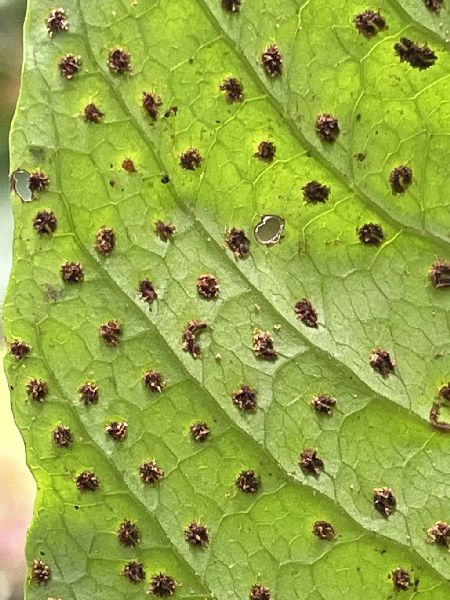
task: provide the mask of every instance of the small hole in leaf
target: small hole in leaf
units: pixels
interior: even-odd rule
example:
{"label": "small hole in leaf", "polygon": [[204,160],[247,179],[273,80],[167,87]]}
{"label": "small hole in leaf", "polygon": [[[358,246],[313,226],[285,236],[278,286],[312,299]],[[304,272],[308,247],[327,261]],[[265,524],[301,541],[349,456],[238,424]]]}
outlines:
{"label": "small hole in leaf", "polygon": [[256,226],[254,231],[255,237],[259,243],[266,245],[272,245],[279,243],[284,233],[285,225],[285,221],[282,217],[275,215],[265,215]]}
{"label": "small hole in leaf", "polygon": [[30,173],[25,170],[19,169],[11,173],[10,180],[10,187],[13,192],[24,202],[29,202],[33,200],[33,194],[30,188]]}

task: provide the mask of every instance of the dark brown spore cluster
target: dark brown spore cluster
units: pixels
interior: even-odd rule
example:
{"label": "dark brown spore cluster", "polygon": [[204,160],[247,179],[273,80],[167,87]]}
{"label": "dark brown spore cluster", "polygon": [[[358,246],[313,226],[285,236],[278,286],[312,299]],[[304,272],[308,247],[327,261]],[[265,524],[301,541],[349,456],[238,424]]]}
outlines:
{"label": "dark brown spore cluster", "polygon": [[328,522],[324,521],[316,521],[313,526],[313,534],[316,535],[319,539],[323,540],[332,541],[336,538],[336,534],[334,529],[332,525]]}
{"label": "dark brown spore cluster", "polygon": [[155,224],[155,233],[159,236],[162,241],[167,242],[174,235],[176,231],[176,227],[174,225],[158,220]]}
{"label": "dark brown spore cluster", "polygon": [[316,131],[319,136],[322,140],[326,142],[331,143],[335,142],[339,136],[340,132],[340,128],[338,119],[334,116],[328,113],[318,114],[316,121]]}
{"label": "dark brown spore cluster", "polygon": [[76,487],[81,491],[91,491],[96,492],[100,487],[100,482],[96,475],[91,471],[85,470],[76,477]]}
{"label": "dark brown spore cluster", "polygon": [[277,44],[274,43],[268,46],[262,54],[261,59],[262,64],[264,69],[268,76],[273,78],[277,77],[281,75],[283,70],[283,57],[278,48]]}
{"label": "dark brown spore cluster", "polygon": [[429,542],[440,546],[449,547],[450,545],[450,526],[447,522],[441,521],[437,521],[432,527],[427,530],[427,538]]}
{"label": "dark brown spore cluster", "polygon": [[152,576],[151,583],[149,591],[153,594],[157,596],[162,598],[171,596],[176,593],[177,584],[175,580],[172,576],[166,574],[160,573]]}
{"label": "dark brown spore cluster", "polygon": [[159,110],[163,103],[162,99],[158,94],[148,92],[144,92],[143,95],[142,104],[144,109],[150,117],[154,120],[158,119],[159,114]]}
{"label": "dark brown spore cluster", "polygon": [[161,393],[166,384],[165,380],[161,373],[155,370],[148,370],[144,375],[143,381],[146,388],[150,391],[156,393]]}
{"label": "dark brown spore cluster", "polygon": [[146,576],[144,565],[145,564],[139,563],[136,561],[131,561],[126,564],[123,570],[122,574],[129,579],[132,583],[139,583],[145,580]]}
{"label": "dark brown spore cluster", "polygon": [[361,226],[357,229],[357,233],[360,240],[363,244],[379,246],[383,242],[385,237],[383,228],[379,224],[369,223]]}
{"label": "dark brown spore cluster", "polygon": [[388,351],[380,348],[375,348],[371,353],[369,357],[369,363],[372,368],[378,373],[384,377],[388,377],[390,375],[394,373],[396,364],[394,359],[393,359]]}
{"label": "dark brown spore cluster", "polygon": [[97,124],[101,121],[105,114],[93,103],[89,103],[84,110],[84,117],[86,121]]}
{"label": "dark brown spore cluster", "polygon": [[139,295],[140,299],[150,305],[158,298],[157,292],[153,284],[150,280],[146,279],[139,282]]}
{"label": "dark brown spore cluster", "polygon": [[32,379],[28,381],[26,388],[27,393],[32,399],[38,402],[43,402],[48,394],[48,384],[44,380],[38,379]]}
{"label": "dark brown spore cluster", "polygon": [[225,79],[219,87],[219,90],[225,92],[226,97],[228,102],[232,103],[241,102],[244,100],[244,89],[243,85],[241,81],[235,77],[230,77]]}
{"label": "dark brown spore cluster", "polygon": [[97,403],[99,398],[99,389],[98,385],[92,382],[87,382],[79,387],[79,391],[80,397],[86,406],[92,405]]}
{"label": "dark brown spore cluster", "polygon": [[427,69],[434,65],[437,60],[437,56],[434,51],[425,44],[421,45],[413,40],[403,37],[394,46],[395,52],[399,57],[401,62],[407,62],[412,67],[421,70]]}
{"label": "dark brown spore cluster", "polygon": [[110,51],[109,56],[108,63],[109,69],[113,72],[120,74],[126,73],[132,70],[131,59],[131,55],[122,48],[115,48]]}
{"label": "dark brown spore cluster", "polygon": [[190,428],[190,432],[193,439],[198,442],[202,442],[206,441],[210,434],[210,430],[208,426],[205,422],[197,422],[192,424]]}
{"label": "dark brown spore cluster", "polygon": [[408,166],[404,165],[400,165],[392,170],[389,179],[393,195],[399,194],[403,194],[410,187],[413,182],[413,173],[412,169]]}
{"label": "dark brown spore cluster", "polygon": [[250,241],[246,235],[244,230],[232,228],[228,233],[225,239],[226,243],[228,247],[234,254],[236,258],[245,258],[249,254],[250,250]]}
{"label": "dark brown spore cluster", "polygon": [[317,455],[317,449],[312,448],[308,448],[303,450],[300,456],[299,461],[299,465],[302,470],[305,474],[315,475],[317,478],[324,469],[324,463],[322,459]]}
{"label": "dark brown spore cluster", "polygon": [[238,13],[240,12],[241,4],[241,0],[222,0],[222,5],[223,9],[229,12],[234,13]]}
{"label": "dark brown spore cluster", "polygon": [[256,584],[251,587],[249,595],[250,600],[271,600],[271,593],[269,588],[260,584]]}
{"label": "dark brown spore cluster", "polygon": [[315,180],[312,180],[302,187],[303,196],[305,201],[313,204],[320,203],[324,203],[328,200],[331,191],[329,187]]}
{"label": "dark brown spore cluster", "polygon": [[180,164],[182,168],[186,170],[193,171],[199,168],[203,161],[200,152],[197,148],[190,148],[180,155]]}
{"label": "dark brown spore cluster", "polygon": [[148,484],[153,485],[160,480],[164,478],[166,472],[153,460],[147,461],[142,464],[139,469],[139,473],[140,477],[144,483]]}
{"label": "dark brown spore cluster", "polygon": [[320,394],[312,399],[311,403],[315,411],[319,413],[323,413],[328,415],[332,415],[332,414],[337,402],[335,398],[331,396],[324,394]]}
{"label": "dark brown spore cluster", "polygon": [[355,26],[359,32],[367,38],[372,38],[378,33],[387,29],[388,27],[385,18],[381,15],[379,11],[375,11],[369,9],[355,16],[354,21]]}
{"label": "dark brown spore cluster", "polygon": [[438,392],[439,397],[442,401],[446,403],[450,403],[450,382],[448,382],[448,383],[444,385],[439,389],[439,394]]}
{"label": "dark brown spore cluster", "polygon": [[445,1],[441,0],[424,0],[425,5],[430,11],[434,12],[439,13],[443,7]]}
{"label": "dark brown spore cluster", "polygon": [[190,320],[186,328],[183,333],[183,350],[190,353],[193,358],[197,358],[201,356],[201,348],[197,340],[197,336],[204,330],[207,328],[207,324],[205,322],[197,320]]}
{"label": "dark brown spore cluster", "polygon": [[138,528],[135,523],[129,520],[125,520],[121,523],[117,533],[117,537],[120,544],[126,547],[135,547],[140,541],[140,533]]}
{"label": "dark brown spore cluster", "polygon": [[96,236],[96,248],[97,252],[106,256],[110,255],[114,251],[116,244],[116,234],[112,228],[102,227],[98,232]]}
{"label": "dark brown spore cluster", "polygon": [[84,269],[82,265],[78,262],[65,262],[61,267],[61,276],[63,281],[69,283],[81,283],[84,279]]}
{"label": "dark brown spore cluster", "polygon": [[410,587],[411,581],[411,577],[410,572],[400,567],[398,567],[393,571],[391,575],[393,584],[396,589],[406,591]]}
{"label": "dark brown spore cluster", "polygon": [[254,333],[253,338],[253,350],[256,356],[263,359],[270,360],[275,360],[278,355],[277,351],[275,350],[273,337],[270,333],[266,331],[259,330]]}
{"label": "dark brown spore cluster", "polygon": [[120,338],[123,332],[121,323],[116,320],[110,320],[100,326],[99,331],[100,336],[104,339],[105,343],[110,346],[116,346],[120,343]]}
{"label": "dark brown spore cluster", "polygon": [[46,24],[49,36],[52,37],[55,33],[61,32],[68,31],[69,27],[69,23],[66,12],[64,8],[57,8],[52,10],[46,20]]}
{"label": "dark brown spore cluster", "polygon": [[374,508],[383,516],[388,517],[395,511],[397,502],[392,490],[387,487],[383,487],[374,489],[373,496],[373,500]]}
{"label": "dark brown spore cluster", "polygon": [[123,441],[127,437],[128,433],[128,423],[124,421],[112,421],[106,428],[106,433],[115,441]]}
{"label": "dark brown spore cluster", "polygon": [[33,562],[31,572],[31,579],[34,584],[40,585],[47,584],[51,579],[51,568],[45,563],[41,560],[35,559]]}
{"label": "dark brown spore cluster", "polygon": [[239,489],[244,493],[248,494],[252,494],[257,493],[261,486],[261,479],[256,475],[254,470],[249,469],[241,472],[238,476],[236,480],[236,484]]}
{"label": "dark brown spore cluster", "polygon": [[15,359],[19,360],[23,359],[29,354],[31,350],[31,346],[27,343],[21,340],[14,340],[10,343],[9,348],[10,353]]}
{"label": "dark brown spore cluster", "polygon": [[217,278],[211,274],[203,274],[198,278],[197,283],[197,290],[199,295],[207,299],[214,299],[219,295],[220,289]]}
{"label": "dark brown spore cluster", "polygon": [[49,177],[45,173],[41,171],[35,171],[29,175],[29,179],[28,184],[29,190],[34,194],[44,191],[49,187],[50,183]]}
{"label": "dark brown spore cluster", "polygon": [[122,163],[122,167],[126,172],[131,173],[136,173],[137,171],[136,167],[132,159],[126,158],[128,159],[124,159]]}
{"label": "dark brown spore cluster", "polygon": [[244,411],[255,411],[257,408],[257,391],[253,388],[247,385],[242,385],[238,390],[234,391],[232,395],[233,403],[240,409]]}
{"label": "dark brown spore cluster", "polygon": [[318,313],[317,311],[309,300],[305,298],[303,298],[295,304],[294,310],[297,317],[305,326],[312,328],[318,328]]}
{"label": "dark brown spore cluster", "polygon": [[432,283],[436,288],[446,288],[450,287],[450,261],[442,260],[436,260],[429,272],[429,276]]}
{"label": "dark brown spore cluster", "polygon": [[274,143],[270,141],[263,141],[258,145],[258,149],[254,156],[265,162],[271,163],[274,159],[276,154],[276,147]]}
{"label": "dark brown spore cluster", "polygon": [[82,62],[80,56],[72,54],[65,54],[61,59],[59,63],[59,68],[61,73],[66,79],[71,80],[80,70]]}
{"label": "dark brown spore cluster", "polygon": [[209,544],[209,538],[208,529],[206,525],[195,522],[191,522],[184,532],[185,538],[188,543],[193,546],[204,548]]}
{"label": "dark brown spore cluster", "polygon": [[53,439],[54,443],[57,447],[63,448],[67,448],[71,446],[74,440],[73,435],[69,427],[62,425],[58,425],[55,429],[52,434]]}
{"label": "dark brown spore cluster", "polygon": [[33,220],[33,226],[37,233],[41,235],[49,235],[55,232],[57,228],[57,219],[54,212],[45,210],[37,213]]}

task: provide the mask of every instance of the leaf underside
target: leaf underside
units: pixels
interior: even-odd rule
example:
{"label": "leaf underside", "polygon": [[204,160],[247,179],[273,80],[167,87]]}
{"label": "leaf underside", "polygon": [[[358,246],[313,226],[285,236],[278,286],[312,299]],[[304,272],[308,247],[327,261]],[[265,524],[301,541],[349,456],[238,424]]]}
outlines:
{"label": "leaf underside", "polygon": [[[450,378],[450,290],[434,287],[428,273],[436,259],[450,259],[450,225],[447,171],[450,158],[448,11],[434,12],[417,0],[379,0],[377,7],[389,26],[370,39],[359,33],[352,19],[368,7],[354,0],[243,0],[240,12],[226,12],[220,0],[108,0],[66,0],[69,29],[48,35],[46,21],[54,4],[30,0],[25,29],[25,56],[21,94],[12,131],[11,171],[43,172],[50,181],[29,203],[12,194],[15,216],[14,266],[4,312],[7,339],[24,341],[32,348],[25,358],[7,356],[6,365],[15,417],[26,443],[28,463],[38,483],[38,496],[26,550],[29,569],[26,599],[95,600],[144,597],[157,573],[169,574],[177,582],[176,598],[247,599],[252,585],[265,585],[278,600],[379,600],[394,596],[392,572],[399,567],[409,571],[412,581],[402,597],[450,598],[448,549],[429,542],[427,531],[435,522],[450,520],[450,437],[429,423],[429,412],[439,390]],[[399,59],[393,47],[403,37],[429,46],[438,58],[428,69],[418,69]],[[260,244],[253,230],[264,215],[277,215],[286,221],[282,239],[274,245]],[[316,117],[324,112],[338,117],[340,134],[335,143],[322,140],[316,130]],[[282,74],[271,78],[260,64],[263,51],[274,42],[283,56]],[[373,506],[374,488],[392,488],[397,509],[386,519]],[[192,319],[208,324],[195,338],[202,353],[196,358],[183,348],[183,331]],[[237,258],[224,242],[232,228],[245,231],[251,246],[247,257]],[[370,367],[369,356],[375,348],[386,349],[397,365],[386,378]],[[254,354],[254,331],[270,332],[277,355],[272,361]],[[209,545],[201,549],[186,542],[185,529],[192,521],[208,525]],[[390,173],[401,164],[411,168],[414,182],[402,193],[392,194]],[[317,477],[299,468],[299,454],[314,447],[325,468]],[[116,531],[126,518],[138,526],[141,540],[132,548],[119,543]],[[379,245],[361,243],[356,230],[369,223],[381,225],[386,239]],[[111,49],[121,48],[131,55],[131,69],[119,74],[107,66]],[[304,297],[318,312],[318,327],[306,327],[293,308]],[[314,180],[331,190],[325,203],[306,202],[301,189]],[[257,409],[245,412],[232,395],[245,384],[257,392]],[[243,493],[236,484],[237,475],[250,468],[262,481],[256,493]],[[141,480],[139,466],[154,459],[166,475],[152,486]],[[213,273],[221,289],[209,300],[197,292],[197,279]],[[133,584],[121,572],[132,559],[145,565],[146,583]],[[57,65],[67,53],[82,57],[79,72],[67,80]],[[85,281],[70,284],[61,279],[61,264],[81,263]],[[35,216],[41,211],[53,212],[58,223],[54,233],[38,233]],[[220,86],[230,76],[242,81],[244,96],[231,103]],[[108,255],[95,246],[100,228],[114,229],[116,246]],[[310,401],[322,393],[337,399],[332,415],[316,412]],[[121,325],[117,346],[98,334],[101,325],[115,319]],[[96,491],[77,489],[76,479],[84,470],[94,473],[101,485]],[[193,171],[182,168],[179,157],[190,148],[198,149],[202,162]],[[337,538],[324,541],[311,532],[319,519],[332,524]],[[88,382],[98,385],[98,401],[87,405],[80,397],[79,387]],[[148,370],[160,372],[166,384],[160,391],[146,387],[142,379]],[[52,432],[63,424],[74,437],[69,447],[57,447]],[[129,435],[118,441],[104,430],[113,422],[127,422]],[[140,298],[139,283],[151,280],[158,297],[150,304]],[[204,421],[211,431],[207,441],[194,441],[189,427]],[[271,141],[277,150],[272,162],[255,156],[262,141]],[[39,401],[30,394],[30,379],[47,383],[49,393]],[[154,116],[142,106],[143,91],[162,98]],[[48,565],[52,575],[45,584],[32,572],[36,559]],[[154,232],[157,220],[177,226],[167,241]],[[84,117],[89,103],[101,111],[96,123]]]}

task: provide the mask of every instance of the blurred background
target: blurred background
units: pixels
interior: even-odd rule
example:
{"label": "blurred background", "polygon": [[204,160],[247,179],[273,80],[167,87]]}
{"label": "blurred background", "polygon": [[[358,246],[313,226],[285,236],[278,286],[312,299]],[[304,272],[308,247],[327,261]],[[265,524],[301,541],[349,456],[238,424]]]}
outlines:
{"label": "blurred background", "polygon": [[[11,414],[8,390],[2,366],[0,366],[0,421],[2,425],[2,434],[0,441],[0,600],[22,600],[24,579],[26,575],[24,560],[24,547],[27,527],[31,519],[35,490],[34,482],[26,466],[23,442],[16,428]],[[22,54],[22,28],[26,4],[26,0],[0,0],[0,306],[2,306],[10,270],[12,239],[12,217],[9,200],[8,161],[8,138],[11,119],[13,115],[18,92]],[[0,358],[2,362],[5,348],[3,331],[0,318]]]}

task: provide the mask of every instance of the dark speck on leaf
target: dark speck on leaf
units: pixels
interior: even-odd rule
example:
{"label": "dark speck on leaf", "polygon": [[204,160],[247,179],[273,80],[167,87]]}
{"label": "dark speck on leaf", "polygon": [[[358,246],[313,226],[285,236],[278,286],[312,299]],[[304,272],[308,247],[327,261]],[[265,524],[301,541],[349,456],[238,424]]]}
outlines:
{"label": "dark speck on leaf", "polygon": [[332,541],[336,538],[336,534],[334,529],[332,525],[328,522],[324,521],[316,521],[313,526],[313,532],[319,539],[323,540]]}
{"label": "dark speck on leaf", "polygon": [[128,578],[132,583],[139,583],[145,580],[146,575],[145,571],[144,564],[134,561],[130,561],[130,562],[126,564],[123,570],[122,574]]}
{"label": "dark speck on leaf", "polygon": [[339,120],[331,114],[325,113],[317,115],[316,124],[316,130],[319,136],[323,141],[331,143],[336,141],[340,133]]}
{"label": "dark speck on leaf", "polygon": [[206,423],[202,422],[198,422],[191,425],[190,430],[191,435],[195,441],[202,442],[206,441],[210,433],[210,430]]}
{"label": "dark speck on leaf", "polygon": [[159,113],[159,108],[162,106],[163,102],[162,98],[158,95],[154,93],[147,92],[143,92],[143,98],[142,103],[144,109],[150,117],[154,120],[158,119]]}
{"label": "dark speck on leaf", "polygon": [[197,337],[199,333],[207,328],[207,323],[197,320],[190,320],[186,328],[183,333],[183,350],[189,352],[194,358],[198,358],[201,354],[201,350],[200,346],[197,341]]}
{"label": "dark speck on leaf", "polygon": [[315,411],[319,413],[324,413],[331,416],[336,405],[336,400],[334,397],[324,394],[320,394],[312,399],[311,403]]}
{"label": "dark speck on leaf", "polygon": [[156,393],[161,393],[163,388],[166,386],[166,382],[161,373],[155,370],[148,370],[144,375],[143,380],[145,387],[150,391]]}
{"label": "dark speck on leaf", "polygon": [[69,80],[73,78],[79,71],[81,67],[82,62],[81,57],[73,54],[67,54],[62,57],[59,63],[59,68],[61,73],[65,78]]}
{"label": "dark speck on leaf", "polygon": [[440,12],[442,8],[444,3],[443,0],[424,0],[425,5],[430,11],[438,13]]}
{"label": "dark speck on leaf", "polygon": [[54,444],[58,447],[63,448],[67,448],[71,446],[73,442],[73,435],[69,427],[62,425],[58,425],[52,434]]}
{"label": "dark speck on leaf", "polygon": [[168,184],[170,182],[170,178],[167,174],[165,175],[161,178],[161,183],[166,184]]}
{"label": "dark speck on leaf", "polygon": [[87,406],[97,403],[99,398],[99,389],[98,385],[92,382],[87,382],[80,386],[79,390],[80,398],[84,403]]}
{"label": "dark speck on leaf", "polygon": [[135,173],[138,171],[137,170],[134,163],[131,159],[125,159],[122,163],[122,168],[129,173]]}
{"label": "dark speck on leaf", "polygon": [[402,165],[393,169],[390,175],[389,179],[391,186],[392,192],[395,196],[395,194],[401,194],[405,192],[411,185],[413,181],[413,170],[408,166]]}
{"label": "dark speck on leaf", "polygon": [[81,474],[77,476],[76,480],[76,484],[77,488],[81,491],[96,491],[100,488],[100,483],[98,479],[94,473],[90,471],[86,470],[81,473]]}
{"label": "dark speck on leaf", "polygon": [[158,465],[154,460],[143,462],[143,464],[139,467],[139,474],[141,479],[144,483],[152,485],[162,479],[165,475],[165,471],[161,468]]}
{"label": "dark speck on leaf", "polygon": [[98,232],[96,238],[96,248],[99,253],[105,255],[110,255],[114,251],[116,243],[116,236],[114,230],[111,228],[102,227]]}
{"label": "dark speck on leaf", "polygon": [[104,114],[95,104],[91,103],[85,107],[84,112],[84,117],[86,121],[98,124],[104,116]]}
{"label": "dark speck on leaf", "polygon": [[240,80],[234,77],[229,77],[223,81],[219,88],[220,90],[225,92],[228,102],[233,103],[238,102],[242,102],[244,98],[244,90],[243,85]]}
{"label": "dark speck on leaf", "polygon": [[234,13],[238,13],[240,12],[241,4],[241,0],[222,0],[222,5],[223,9],[229,12]]}
{"label": "dark speck on leaf", "polygon": [[68,31],[69,27],[69,23],[66,12],[64,8],[58,8],[52,10],[46,20],[46,24],[49,36],[52,37],[55,33],[61,32]]}
{"label": "dark speck on leaf", "polygon": [[277,44],[270,44],[263,53],[261,59],[262,64],[264,69],[268,76],[274,78],[282,74],[283,66],[283,57],[278,48]]}
{"label": "dark speck on leaf", "polygon": [[252,470],[245,470],[240,473],[236,480],[236,484],[239,489],[243,492],[249,494],[255,493],[259,490],[261,486],[261,482],[260,478],[256,476],[255,472]]}
{"label": "dark speck on leaf", "polygon": [[32,399],[38,402],[43,402],[48,394],[48,384],[44,381],[40,379],[32,379],[28,381],[26,388],[27,393]]}
{"label": "dark speck on leaf", "polygon": [[186,170],[192,171],[200,167],[203,161],[199,151],[197,148],[190,148],[180,155],[180,166]]}
{"label": "dark speck on leaf", "polygon": [[172,106],[164,113],[164,117],[167,118],[174,116],[176,116],[178,111],[178,107],[176,106]]}
{"label": "dark speck on leaf", "polygon": [[28,186],[30,191],[32,192],[33,196],[37,193],[44,191],[49,187],[50,183],[48,176],[44,173],[40,171],[35,171],[29,175],[29,179]]}
{"label": "dark speck on leaf", "polygon": [[396,499],[391,489],[386,487],[374,489],[373,494],[373,500],[374,508],[383,516],[388,517],[395,511],[396,507]]}
{"label": "dark speck on leaf", "polygon": [[256,152],[254,156],[265,162],[269,163],[273,161],[275,157],[276,153],[276,147],[274,143],[269,141],[261,141]]}
{"label": "dark speck on leaf", "polygon": [[258,584],[256,584],[251,587],[249,595],[249,600],[271,600],[271,595],[270,590],[268,587]]}
{"label": "dark speck on leaf", "polygon": [[120,337],[123,333],[122,326],[120,322],[116,320],[110,320],[100,326],[99,331],[100,336],[104,339],[105,343],[110,346],[117,346],[120,341]]}
{"label": "dark speck on leaf", "polygon": [[401,62],[407,62],[412,67],[420,70],[424,70],[434,65],[437,60],[437,56],[433,50],[426,45],[421,46],[421,45],[407,38],[402,37],[394,46],[395,51],[399,57]]}
{"label": "dark speck on leaf", "polygon": [[197,290],[200,295],[207,299],[214,299],[219,295],[220,289],[217,278],[211,274],[203,274],[198,278],[197,283]]}
{"label": "dark speck on leaf", "polygon": [[441,521],[437,521],[432,527],[427,530],[427,540],[431,543],[442,546],[449,547],[450,543],[450,526],[447,522]]}
{"label": "dark speck on leaf", "polygon": [[319,476],[324,469],[324,463],[322,459],[318,457],[317,453],[317,449],[312,448],[308,448],[303,450],[300,456],[299,465],[302,470],[305,474],[311,474],[315,476]]}
{"label": "dark speck on leaf", "polygon": [[113,440],[118,441],[123,441],[127,437],[128,433],[128,423],[123,421],[117,422],[119,421],[112,421],[106,428],[106,432]]}
{"label": "dark speck on leaf", "polygon": [[400,567],[398,567],[393,571],[391,575],[393,584],[396,589],[405,591],[409,588],[411,581],[411,577],[409,571],[406,570]]}
{"label": "dark speck on leaf", "polygon": [[158,298],[157,292],[153,284],[150,280],[146,279],[139,282],[139,295],[140,299],[150,305]]}
{"label": "dark speck on leaf", "polygon": [[177,586],[175,579],[171,576],[163,573],[159,573],[152,576],[151,580],[151,584],[149,590],[153,594],[162,598],[171,596],[175,593]]}
{"label": "dark speck on leaf", "polygon": [[168,241],[176,232],[176,227],[173,225],[164,222],[159,219],[155,224],[155,231],[162,241]]}
{"label": "dark speck on leaf", "polygon": [[380,348],[375,348],[371,353],[369,357],[369,363],[372,368],[377,372],[384,377],[388,376],[394,372],[396,364],[395,360],[392,358],[389,352]]}
{"label": "dark speck on leaf", "polygon": [[207,526],[196,522],[192,522],[184,531],[186,541],[191,545],[201,548],[205,548],[209,542],[209,537],[208,530]]}
{"label": "dark speck on leaf", "polygon": [[365,10],[365,11],[355,16],[354,21],[355,26],[359,32],[367,38],[371,38],[381,31],[388,29],[388,27],[385,18],[381,15],[379,11],[369,10]]}
{"label": "dark speck on leaf", "polygon": [[139,530],[135,524],[129,520],[124,520],[121,524],[117,532],[117,537],[120,544],[127,547],[134,547],[140,540],[140,534]]}
{"label": "dark speck on leaf", "polygon": [[10,353],[15,359],[20,360],[24,358],[29,354],[31,350],[31,346],[27,343],[21,340],[13,340],[9,345],[9,349]]}
{"label": "dark speck on leaf", "polygon": [[315,180],[313,180],[306,184],[302,189],[304,199],[306,202],[314,204],[319,203],[324,203],[328,200],[330,193],[330,188],[323,184]]}
{"label": "dark speck on leaf", "polygon": [[232,228],[227,234],[225,240],[227,244],[229,249],[233,252],[236,258],[242,258],[246,257],[249,253],[250,249],[250,241],[243,230]]}
{"label": "dark speck on leaf", "polygon": [[61,267],[61,275],[64,282],[73,283],[78,283],[84,281],[84,268],[80,263],[76,262],[65,262]]}
{"label": "dark speck on leaf", "polygon": [[31,573],[31,579],[33,583],[40,585],[47,584],[51,579],[51,568],[47,564],[40,560],[34,558]]}
{"label": "dark speck on leaf", "polygon": [[384,232],[382,227],[377,224],[369,223],[363,225],[357,229],[357,233],[360,240],[363,244],[379,246],[384,240]]}
{"label": "dark speck on leaf", "polygon": [[305,298],[303,298],[295,304],[294,310],[297,318],[301,320],[304,325],[311,328],[318,328],[318,313],[317,311],[309,300]]}
{"label": "dark speck on leaf", "polygon": [[257,408],[257,391],[249,386],[247,385],[242,385],[238,390],[234,391],[232,395],[233,403],[240,409],[246,411],[255,411]]}
{"label": "dark speck on leaf", "polygon": [[444,402],[449,403],[450,403],[450,382],[448,382],[448,383],[442,386],[439,390],[439,396]]}
{"label": "dark speck on leaf", "polygon": [[110,51],[109,56],[108,65],[111,71],[121,74],[125,73],[132,70],[131,59],[131,55],[122,48],[115,48]]}
{"label": "dark speck on leaf", "polygon": [[429,276],[431,281],[436,288],[446,288],[450,287],[450,261],[443,260],[436,260],[429,272]]}
{"label": "dark speck on leaf", "polygon": [[275,360],[277,357],[277,352],[274,347],[274,343],[272,335],[266,331],[257,330],[253,336],[253,351],[257,357],[269,360]]}

